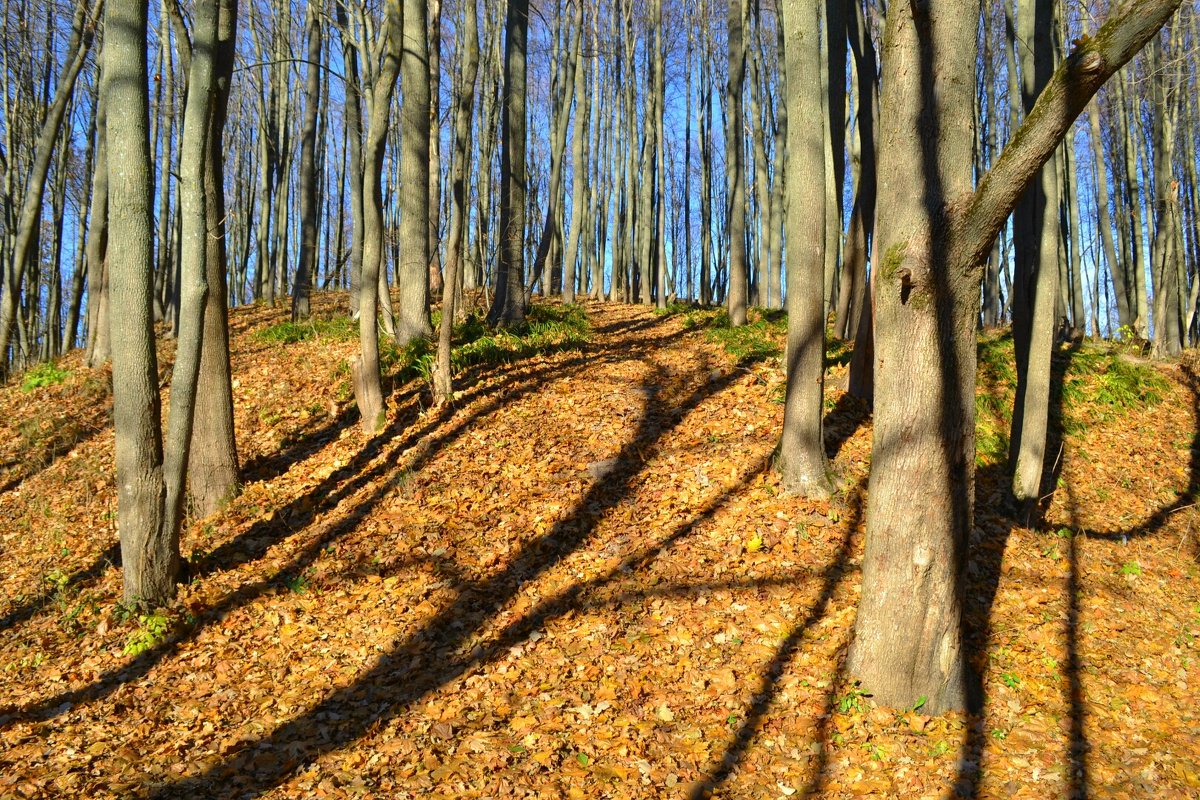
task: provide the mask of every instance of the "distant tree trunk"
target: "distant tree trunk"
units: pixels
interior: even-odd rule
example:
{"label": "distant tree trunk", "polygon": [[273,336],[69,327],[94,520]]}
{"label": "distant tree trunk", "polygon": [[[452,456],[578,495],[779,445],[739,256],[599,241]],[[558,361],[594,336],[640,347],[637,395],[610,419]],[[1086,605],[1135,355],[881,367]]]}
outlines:
{"label": "distant tree trunk", "polygon": [[1096,194],[1097,218],[1096,223],[1099,228],[1105,262],[1108,266],[1112,279],[1117,308],[1119,325],[1125,326],[1130,324],[1130,310],[1128,294],[1125,281],[1125,271],[1117,255],[1113,236],[1109,202],[1108,176],[1106,168],[1107,160],[1105,155],[1100,123],[1098,102],[1094,100],[1088,106],[1088,115],[1091,146],[1096,168],[1096,178],[1093,182]]}
{"label": "distant tree trunk", "polygon": [[[98,108],[96,122],[96,158],[92,178],[92,205],[88,222],[87,245],[88,279],[88,297],[86,309],[87,341],[87,362],[90,367],[97,368],[110,359],[109,282],[109,262],[107,250],[109,223],[109,194],[107,116],[107,94],[101,87],[97,102]],[[101,67],[100,85],[104,86],[103,67]]]}
{"label": "distant tree trunk", "polygon": [[496,289],[488,318],[490,324],[505,326],[517,324],[524,320],[524,252],[526,189],[526,78],[528,11],[528,0],[509,0],[507,15],[504,55],[504,90],[501,126],[501,149],[500,242]]}
{"label": "distant tree trunk", "polygon": [[561,98],[556,109],[557,113],[551,115],[550,149],[551,163],[546,215],[532,268],[535,276],[541,273],[542,295],[547,298],[552,292],[552,245],[557,235],[560,205],[558,200],[562,181],[564,155],[571,114],[570,113],[572,93],[571,88],[575,83],[575,72],[580,63],[583,20],[583,2],[577,0],[571,28],[571,46],[569,52],[564,54],[565,62],[560,72]]}
{"label": "distant tree trunk", "polygon": [[743,103],[746,62],[744,35],[746,12],[746,0],[729,0],[728,17],[728,68],[726,130],[727,215],[729,266],[729,281],[727,299],[727,310],[730,327],[744,326],[747,322],[748,288],[748,269],[745,239],[745,180],[742,147],[744,112]]}
{"label": "distant tree trunk", "polygon": [[[790,491],[805,497],[827,497],[832,489],[823,442],[824,347],[825,317],[822,287],[826,241],[825,211],[824,138],[818,125],[791,125],[788,130],[789,168],[787,182],[787,306],[788,310],[787,389],[779,463],[783,484]],[[789,119],[808,120],[819,118],[821,84],[806,77],[818,72],[821,52],[818,31],[819,12],[815,0],[786,0],[782,8],[784,72],[790,80],[780,93],[787,98]]]}
{"label": "distant tree trunk", "polygon": [[348,19],[344,0],[337,0],[335,7],[336,18],[340,31],[343,59],[346,65],[348,79],[344,88],[344,123],[345,145],[349,152],[348,164],[351,217],[351,242],[348,267],[349,273],[349,305],[352,316],[358,316],[363,258],[364,214],[364,188],[362,154],[361,93],[358,54],[348,34]]}
{"label": "distant tree trunk", "polygon": [[296,277],[293,287],[291,315],[294,322],[310,316],[310,298],[316,263],[318,240],[317,211],[318,207],[316,165],[316,142],[321,83],[320,72],[322,41],[319,0],[308,0],[306,16],[305,33],[307,41],[307,59],[304,98],[304,113],[301,125],[298,185],[300,234],[301,238]]}
{"label": "distant tree trunk", "polygon": [[26,184],[27,190],[21,201],[11,258],[3,276],[3,293],[0,297],[0,379],[7,374],[10,346],[16,322],[25,268],[31,257],[36,257],[35,244],[38,240],[44,194],[55,148],[68,105],[72,97],[76,80],[93,42],[96,23],[103,8],[104,0],[78,0],[71,25],[71,33],[66,46],[66,61],[58,78],[53,99],[45,113],[36,142],[30,171]]}
{"label": "distant tree trunk", "polygon": [[[582,251],[581,244],[587,210],[586,194],[588,170],[586,148],[588,137],[586,126],[590,113],[590,96],[587,91],[587,73],[583,59],[583,46],[580,42],[575,48],[574,55],[575,60],[573,93],[575,106],[572,136],[572,194],[571,219],[568,237],[562,285],[562,298],[564,303],[574,303],[577,271],[577,262]],[[581,2],[578,23],[583,27],[582,8]]]}
{"label": "distant tree trunk", "polygon": [[451,183],[452,201],[451,221],[442,297],[442,307],[434,385],[435,400],[439,403],[446,403],[452,397],[451,360],[451,340],[454,318],[455,295],[466,236],[468,209],[467,184],[470,174],[471,129],[479,55],[477,15],[477,0],[469,0],[463,15],[463,26],[457,40],[462,53],[462,76],[455,106],[455,140],[454,163]]}
{"label": "distant tree trunk", "polygon": [[439,237],[441,232],[440,177],[441,154],[440,129],[441,25],[442,8],[440,0],[428,0],[428,27],[427,31],[430,104],[430,121],[428,181],[429,204],[428,243],[429,258],[427,284],[429,296],[425,299],[428,306],[431,297],[440,295],[443,290],[443,280]]}
{"label": "distant tree trunk", "polygon": [[662,0],[652,0],[653,54],[653,78],[652,82],[653,104],[653,117],[650,122],[653,137],[657,201],[654,206],[654,224],[656,247],[655,293],[657,309],[666,309],[668,300],[668,269],[665,244],[665,222],[667,197],[666,164],[664,149],[664,108],[666,103],[664,83],[664,54],[662,32]]}
{"label": "distant tree trunk", "polygon": [[[1009,460],[1013,478],[1011,487],[1014,498],[1024,504],[1034,503],[1039,497],[1048,432],[1051,370],[1050,360],[1055,337],[1059,268],[1059,200],[1055,158],[1051,159],[1042,171],[1040,182],[1030,188],[1014,214],[1014,232],[1017,256],[1014,272],[1013,307],[1013,329],[1018,379],[1012,419]],[[1017,23],[1022,41],[1029,44],[1022,51],[1022,97],[1026,115],[1030,114],[1036,100],[1054,71],[1055,54],[1052,37],[1055,25],[1051,0],[1019,0]]]}

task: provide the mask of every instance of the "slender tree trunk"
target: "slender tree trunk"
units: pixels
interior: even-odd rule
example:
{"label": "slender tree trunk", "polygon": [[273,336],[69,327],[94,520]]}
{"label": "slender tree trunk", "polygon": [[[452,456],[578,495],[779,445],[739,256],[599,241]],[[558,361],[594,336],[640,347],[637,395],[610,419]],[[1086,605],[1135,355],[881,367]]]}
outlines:
{"label": "slender tree trunk", "polygon": [[[792,125],[788,130],[789,172],[787,182],[787,306],[788,310],[787,385],[779,464],[785,488],[806,497],[827,497],[832,489],[823,442],[824,348],[825,319],[822,287],[826,241],[825,211],[824,136],[815,125]],[[783,6],[783,72],[792,79],[781,92],[787,98],[789,119],[816,119],[821,107],[821,83],[803,78],[818,72],[821,52],[818,32],[818,8],[814,0],[787,0]]]}
{"label": "slender tree trunk", "polygon": [[506,326],[518,324],[524,320],[524,255],[523,251],[526,213],[526,73],[528,17],[528,0],[509,0],[506,22],[504,66],[503,110],[501,124],[501,177],[499,257],[496,288],[488,318],[489,323]]}
{"label": "slender tree trunk", "polygon": [[229,344],[227,268],[227,215],[224,188],[225,166],[225,143],[224,139],[236,45],[237,0],[218,0],[218,17],[213,62],[213,107],[205,138],[204,204],[205,216],[205,268],[207,291],[191,448],[187,464],[189,493],[195,514],[201,518],[221,509],[238,491],[239,467],[235,436]]}
{"label": "slender tree trunk", "polygon": [[[368,128],[363,149],[363,194],[364,198],[363,253],[359,306],[360,354],[351,364],[353,384],[362,429],[369,434],[376,434],[382,431],[386,422],[380,370],[378,335],[378,305],[380,301],[381,267],[383,252],[383,206],[381,181],[384,151],[388,129],[392,97],[399,72],[402,41],[400,0],[387,0],[383,30],[378,35],[382,37],[383,62],[372,88]],[[423,271],[426,263],[423,259],[420,263]],[[422,217],[428,219],[423,210]]]}
{"label": "slender tree trunk", "polygon": [[726,132],[727,216],[729,267],[729,282],[727,298],[727,310],[730,327],[739,327],[747,323],[748,285],[748,269],[745,240],[745,214],[746,206],[742,143],[744,114],[743,101],[746,66],[744,33],[746,14],[746,0],[729,0],[728,17],[728,67]]}
{"label": "slender tree trunk", "polygon": [[41,124],[32,159],[32,164],[26,184],[27,190],[21,202],[13,249],[3,277],[3,293],[0,297],[0,379],[6,375],[12,334],[16,324],[21,288],[27,263],[36,253],[35,244],[38,238],[44,193],[55,147],[77,78],[93,42],[96,23],[103,8],[104,0],[78,0],[72,21],[71,34],[67,44],[65,64],[57,82],[54,97]]}
{"label": "slender tree trunk", "polygon": [[292,290],[292,321],[309,318],[310,313],[310,298],[316,263],[318,237],[317,214],[318,205],[316,165],[316,144],[318,113],[321,100],[321,86],[320,71],[322,38],[318,0],[308,0],[306,16],[305,33],[307,41],[307,59],[304,98],[304,113],[301,125],[298,185],[300,234],[301,239],[296,277]]}
{"label": "slender tree trunk", "polygon": [[[1048,432],[1051,370],[1050,359],[1055,337],[1059,268],[1059,201],[1055,159],[1051,160],[1042,170],[1040,183],[1033,186],[1018,207],[1013,221],[1017,249],[1013,296],[1013,326],[1018,381],[1013,413],[1009,455],[1013,497],[1021,503],[1031,504],[1039,497]],[[1051,0],[1020,0],[1017,20],[1022,42],[1032,43],[1032,52],[1022,51],[1022,95],[1026,116],[1053,73],[1055,59],[1052,37],[1054,23]]]}
{"label": "slender tree trunk", "polygon": [[465,249],[466,218],[469,212],[467,202],[467,185],[470,175],[471,128],[475,88],[479,59],[476,0],[472,0],[466,4],[461,33],[457,41],[462,53],[462,77],[455,109],[455,141],[454,164],[451,183],[452,201],[451,224],[443,287],[442,307],[434,385],[435,400],[439,403],[446,403],[452,397],[451,360],[451,339],[454,317],[454,298],[460,270],[461,255]]}
{"label": "slender tree trunk", "polygon": [[[107,120],[107,92],[100,88],[96,124],[96,159],[92,177],[92,206],[88,222],[87,245],[88,277],[88,298],[86,310],[87,338],[87,361],[90,367],[97,368],[110,359],[109,282],[109,262],[107,250],[109,225],[109,186]],[[103,72],[101,71],[100,86],[105,86]]]}

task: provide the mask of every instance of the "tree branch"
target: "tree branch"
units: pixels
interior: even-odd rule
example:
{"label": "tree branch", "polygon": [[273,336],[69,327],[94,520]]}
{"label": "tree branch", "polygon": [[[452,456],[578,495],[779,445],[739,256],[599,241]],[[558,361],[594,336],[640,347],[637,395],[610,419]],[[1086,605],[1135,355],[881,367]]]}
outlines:
{"label": "tree branch", "polygon": [[1034,107],[979,184],[959,218],[963,259],[957,262],[972,271],[984,262],[995,238],[1026,188],[1041,170],[1101,85],[1132,58],[1163,26],[1180,6],[1182,0],[1125,0],[1112,11],[1108,20],[1092,38],[1083,40],[1057,70],[1038,98]]}

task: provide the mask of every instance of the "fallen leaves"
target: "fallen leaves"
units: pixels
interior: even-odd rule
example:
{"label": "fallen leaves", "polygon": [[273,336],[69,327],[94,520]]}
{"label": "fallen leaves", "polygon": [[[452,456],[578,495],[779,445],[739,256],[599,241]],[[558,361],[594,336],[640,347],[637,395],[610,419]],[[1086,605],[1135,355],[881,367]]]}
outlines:
{"label": "fallen leaves", "polygon": [[[589,305],[595,337],[587,352],[543,354],[496,369],[474,368],[452,407],[430,410],[421,386],[402,385],[392,398],[393,434],[368,446],[335,398],[338,365],[355,344],[322,340],[262,348],[251,333],[281,316],[259,307],[233,312],[239,447],[249,468],[245,490],[227,511],[191,526],[183,545],[201,567],[170,610],[170,637],[135,657],[121,652],[138,623],[113,613],[121,586],[113,555],[112,435],[103,428],[0,494],[6,595],[0,608],[0,796],[151,796],[157,787],[191,796],[338,797],[662,797],[706,789],[725,797],[793,797],[819,786],[825,796],[941,797],[962,780],[962,763],[981,764],[980,796],[1065,796],[1084,758],[1095,794],[1195,796],[1200,575],[1179,552],[1195,510],[1157,516],[1161,502],[1185,490],[1194,420],[1179,383],[1154,410],[1131,409],[1068,443],[1046,530],[1016,530],[989,505],[997,475],[982,469],[972,610],[991,586],[986,648],[977,649],[987,699],[982,719],[876,708],[840,667],[854,618],[864,521],[854,499],[869,457],[870,426],[835,411],[827,423],[848,499],[834,506],[786,498],[768,467],[781,419],[778,360],[741,371],[705,334],[636,308]],[[0,390],[0,417],[10,429],[66,400],[52,387],[29,395]],[[1140,565],[1135,581],[1119,572],[1127,562]]]}

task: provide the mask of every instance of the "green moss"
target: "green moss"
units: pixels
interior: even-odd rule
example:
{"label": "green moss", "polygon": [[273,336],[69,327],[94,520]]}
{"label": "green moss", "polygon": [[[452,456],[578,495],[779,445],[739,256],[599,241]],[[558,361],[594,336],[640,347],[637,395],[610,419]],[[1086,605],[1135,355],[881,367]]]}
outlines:
{"label": "green moss", "polygon": [[888,248],[881,263],[879,275],[881,279],[885,282],[891,281],[894,277],[896,272],[904,262],[908,244],[906,240],[894,243]]}

